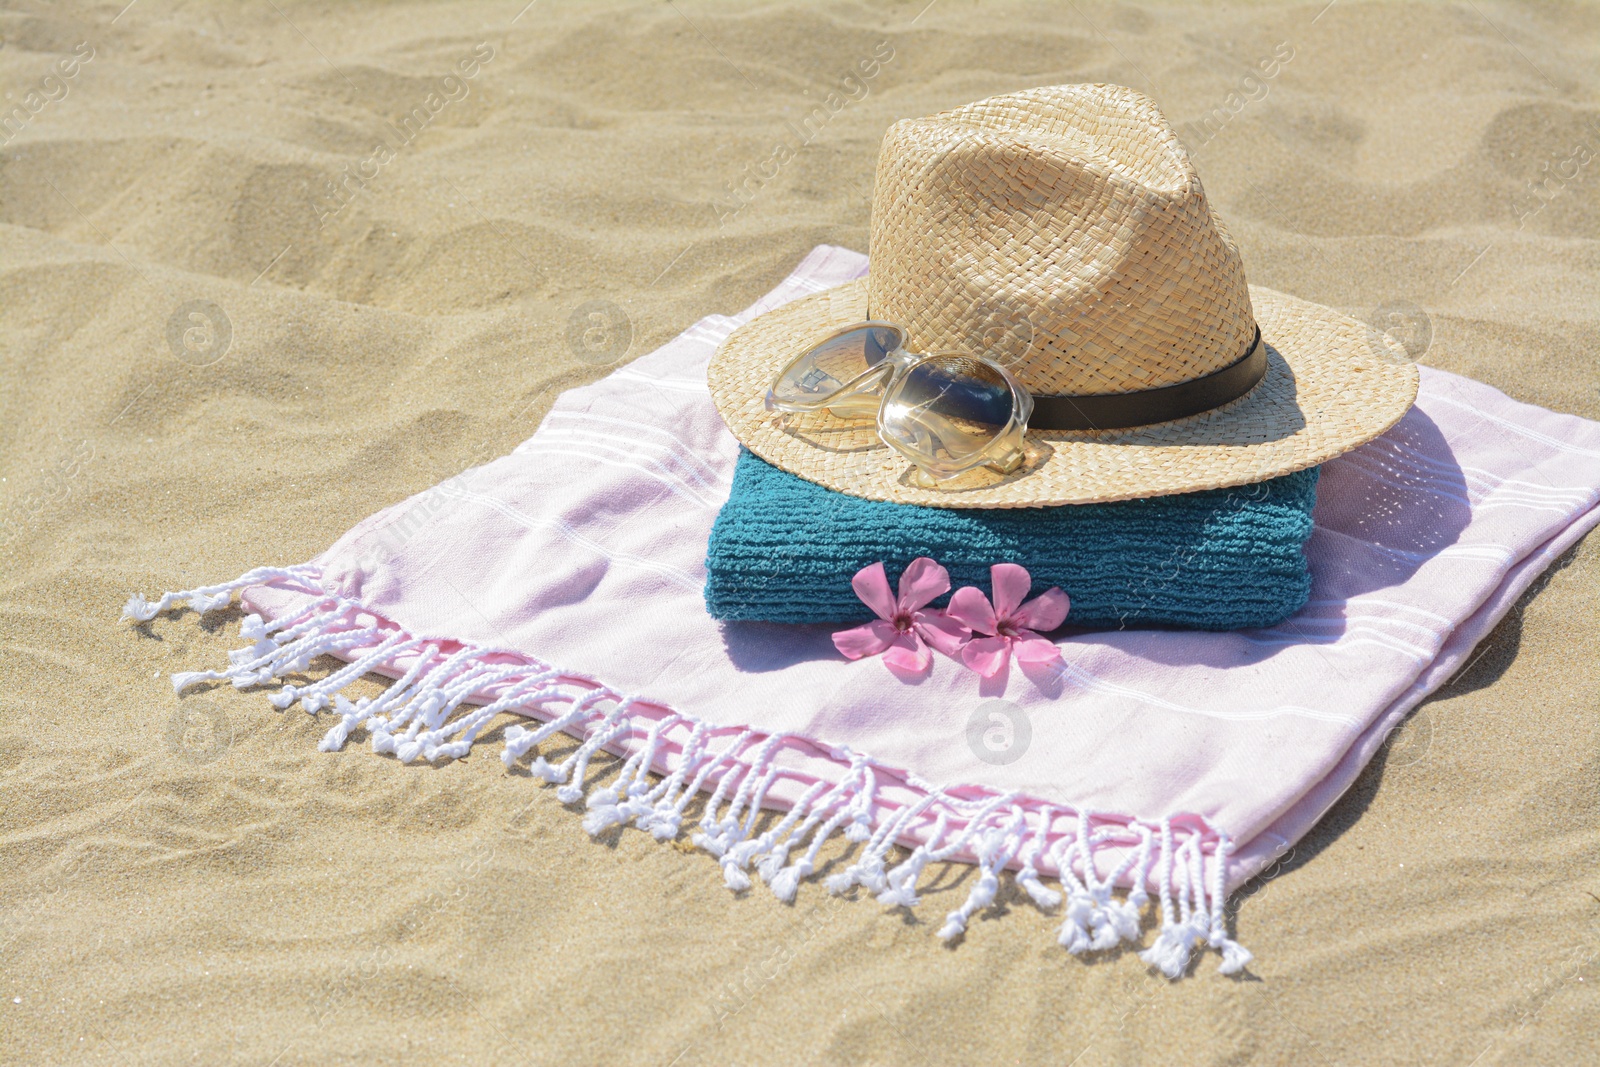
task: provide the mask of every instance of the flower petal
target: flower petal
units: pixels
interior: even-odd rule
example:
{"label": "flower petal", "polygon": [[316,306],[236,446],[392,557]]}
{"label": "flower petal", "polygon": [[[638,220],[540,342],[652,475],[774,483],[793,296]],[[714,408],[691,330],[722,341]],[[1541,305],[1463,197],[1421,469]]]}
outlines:
{"label": "flower petal", "polygon": [[1060,658],[1060,650],[1055,643],[1036,635],[1015,641],[1014,647],[1017,660],[1025,664],[1042,664],[1052,662]]}
{"label": "flower petal", "polygon": [[848,659],[855,660],[882,652],[889,648],[899,635],[890,622],[875,620],[862,626],[831,634],[835,647]]}
{"label": "flower petal", "polygon": [[991,579],[994,609],[998,618],[1005,619],[1012,617],[1031,589],[1032,581],[1030,574],[1024,567],[1011,563],[998,563],[991,566]]}
{"label": "flower petal", "polygon": [[892,620],[896,612],[895,600],[888,583],[883,562],[878,562],[863,568],[855,574],[851,583],[859,598],[882,619]]}
{"label": "flower petal", "polygon": [[944,612],[925,611],[916,613],[913,617],[913,628],[933,649],[953,657],[958,655],[962,647],[971,637],[971,630],[966,624]]}
{"label": "flower petal", "polygon": [[921,672],[928,668],[932,660],[931,654],[921,638],[914,633],[899,635],[883,657],[886,664],[910,672]]}
{"label": "flower petal", "polygon": [[1002,637],[978,638],[968,643],[962,650],[962,659],[966,666],[986,678],[992,678],[1006,665],[1010,654],[1010,641]]}
{"label": "flower petal", "polygon": [[1043,632],[1048,632],[1059,628],[1067,618],[1070,607],[1070,600],[1067,594],[1056,586],[1051,588],[1021,607],[1013,616],[1014,621],[1021,626]]}
{"label": "flower petal", "polygon": [[968,586],[960,588],[952,595],[945,613],[976,632],[991,635],[997,633],[997,618],[989,600],[977,587]]}
{"label": "flower petal", "polygon": [[915,611],[950,589],[950,579],[946,569],[929,557],[919,557],[910,563],[900,577],[898,585],[898,607],[905,611]]}

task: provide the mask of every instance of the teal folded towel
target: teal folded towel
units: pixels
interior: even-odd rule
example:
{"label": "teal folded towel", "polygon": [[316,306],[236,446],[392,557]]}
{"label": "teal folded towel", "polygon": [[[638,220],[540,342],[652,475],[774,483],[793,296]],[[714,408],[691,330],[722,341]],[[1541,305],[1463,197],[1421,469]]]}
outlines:
{"label": "teal folded towel", "polygon": [[1068,625],[1093,628],[1158,625],[1208,630],[1271,626],[1297,611],[1309,597],[1311,578],[1303,549],[1311,534],[1318,470],[1313,468],[1248,486],[1128,501],[1042,508],[944,509],[871,501],[833,491],[794,476],[743,450],[736,465],[731,494],[713,526],[708,547],[705,600],[711,616],[725,621],[854,624],[874,617],[851,588],[851,577],[864,566],[883,561],[892,583],[911,560],[927,555],[948,569],[954,589],[969,584],[989,592],[991,563],[1014,562],[1031,571],[1034,595],[1056,585],[1072,598]]}

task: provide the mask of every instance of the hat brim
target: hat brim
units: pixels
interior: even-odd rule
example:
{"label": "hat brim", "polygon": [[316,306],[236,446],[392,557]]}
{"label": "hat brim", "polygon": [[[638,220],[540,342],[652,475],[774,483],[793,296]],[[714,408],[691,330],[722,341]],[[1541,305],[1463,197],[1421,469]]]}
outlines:
{"label": "hat brim", "polygon": [[711,397],[739,442],[766,461],[824,487],[868,499],[947,508],[1037,507],[1142,498],[1249,484],[1323,463],[1382,434],[1404,415],[1416,398],[1419,374],[1401,345],[1360,322],[1325,307],[1252,285],[1251,302],[1268,351],[1268,371],[1253,390],[1227,405],[1183,419],[1121,430],[1093,431],[1028,430],[1029,456],[1021,468],[1005,476],[982,470],[932,489],[920,484],[912,464],[880,440],[872,423],[842,421],[824,412],[780,417],[765,409],[764,396],[775,375],[805,347],[830,330],[867,319],[867,279],[860,279],[766,312],[733,332],[714,354],[707,372]]}

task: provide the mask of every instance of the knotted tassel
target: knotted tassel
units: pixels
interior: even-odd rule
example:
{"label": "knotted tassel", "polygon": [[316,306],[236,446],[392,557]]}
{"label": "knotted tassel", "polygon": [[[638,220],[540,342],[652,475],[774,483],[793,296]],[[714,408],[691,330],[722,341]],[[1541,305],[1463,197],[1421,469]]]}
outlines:
{"label": "knotted tassel", "polygon": [[[758,872],[764,882],[770,883],[782,870],[792,847],[803,835],[804,831],[794,832],[795,825],[805,818],[805,827],[813,826],[819,817],[813,809],[825,808],[826,804],[818,804],[818,798],[829,789],[828,782],[818,781],[812,784],[779,823],[761,836],[750,851],[746,863],[755,861]],[[844,790],[845,782],[832,787],[831,797]]]}
{"label": "knotted tassel", "polygon": [[1023,857],[1024,866],[1016,877],[1016,881],[1026,891],[1037,907],[1044,911],[1051,911],[1060,906],[1063,898],[1060,893],[1046,886],[1041,882],[1036,866],[1037,860],[1046,843],[1046,838],[1054,816],[1054,808],[1047,805],[1040,811],[1038,827]]}
{"label": "knotted tassel", "polygon": [[[738,845],[754,826],[764,796],[779,774],[779,768],[772,754],[787,735],[775,734],[769,736],[757,749],[748,771],[735,792],[725,816],[718,824],[715,832],[705,835],[702,847],[720,857]],[[749,806],[749,816],[742,824],[739,818],[747,802]],[[738,864],[741,876],[748,860]],[[749,850],[742,852],[748,858]]]}
{"label": "knotted tassel", "polygon": [[502,755],[502,763],[510,769],[536,742],[534,732],[519,725],[511,725],[504,731],[504,749]]}
{"label": "knotted tassel", "polygon": [[705,807],[700,824],[701,831],[691,836],[692,843],[719,858],[725,850],[725,844],[737,821],[731,817],[719,819],[716,814],[730,785],[737,781],[742,784],[755,772],[737,758],[753,731],[745,730],[706,769],[727,764],[727,769],[719,774],[717,784]]}
{"label": "knotted tassel", "polygon": [[201,592],[197,592],[189,597],[189,606],[200,615],[206,614],[213,610],[229,605],[232,600],[232,589],[225,589],[208,596]]}
{"label": "knotted tassel", "polygon": [[875,895],[878,902],[887,906],[914,908],[922,902],[916,893],[915,887],[921,872],[928,862],[928,851],[925,846],[919,846],[908,859],[887,873],[885,880],[888,885]]}
{"label": "knotted tassel", "polygon": [[[1162,842],[1160,882],[1162,924],[1155,941],[1150,948],[1140,953],[1140,958],[1170,979],[1176,979],[1184,973],[1196,944],[1205,937],[1206,931],[1195,922],[1195,914],[1189,903],[1190,875],[1174,845],[1170,820],[1163,820],[1161,827]],[[1185,852],[1196,843],[1192,837],[1181,848]],[[1172,905],[1175,890],[1179,912]]]}
{"label": "knotted tassel", "polygon": [[1220,950],[1223,959],[1218,969],[1220,974],[1231,975],[1242,972],[1254,959],[1253,954],[1237,942],[1226,937],[1224,932],[1216,931],[1210,939],[1210,944]]}
{"label": "knotted tassel", "polygon": [[875,795],[877,782],[875,770],[869,765],[865,765],[864,783],[850,822],[845,826],[844,835],[851,843],[862,843],[871,839],[876,815]]}
{"label": "knotted tassel", "polygon": [[1208,934],[1208,943],[1220,951],[1223,959],[1218,972],[1227,975],[1240,974],[1253,960],[1253,954],[1237,942],[1227,937],[1226,930],[1225,897],[1227,856],[1231,850],[1231,841],[1225,834],[1219,836],[1213,860],[1211,891],[1212,904]]}
{"label": "knotted tassel", "polygon": [[371,702],[365,697],[353,704],[341,694],[335,697],[335,711],[339,713],[340,719],[324,736],[318,747],[321,752],[331,752],[341,750],[347,741],[350,733],[363,712]]}
{"label": "knotted tassel", "polygon": [[658,808],[648,816],[648,824],[644,826],[657,841],[669,841],[675,839],[681,830],[682,816],[681,812],[669,806],[664,809]]}
{"label": "knotted tassel", "polygon": [[[1121,941],[1122,936],[1109,909],[1110,900],[1108,892],[1094,894],[1095,909],[1090,919],[1090,936],[1091,948],[1096,951],[1104,951],[1115,947]],[[1135,937],[1138,932],[1135,926]]]}
{"label": "knotted tassel", "polygon": [[877,893],[877,900],[883,905],[913,908],[921,902],[915,891],[917,882],[923,870],[932,858],[932,853],[944,836],[947,824],[947,815],[941,811],[936,820],[935,827],[927,842],[917,847],[908,859],[887,873],[885,877],[887,887]]}
{"label": "knotted tassel", "polygon": [[786,868],[791,847],[789,841],[775,846],[756,863],[757,870],[763,881],[770,885],[778,875],[782,873]]}
{"label": "knotted tassel", "polygon": [[564,804],[573,804],[583,798],[583,783],[589,762],[594,752],[614,740],[628,729],[626,722],[621,721],[632,702],[631,698],[625,700],[604,719],[600,727],[579,748],[567,762],[574,764],[571,780],[557,789],[557,798]]}
{"label": "knotted tassel", "polygon": [[972,914],[987,907],[993,902],[999,883],[996,873],[991,870],[983,870],[980,875],[976,884],[961,908],[948,914],[945,923],[937,933],[940,938],[949,941],[965,933],[968,920]]}
{"label": "knotted tassel", "polygon": [[549,784],[565,783],[569,777],[570,767],[568,760],[557,764],[550,764],[543,755],[536,757],[530,768],[530,773]]}
{"label": "knotted tassel", "polygon": [[[1078,955],[1104,947],[1106,938],[1102,931],[1109,925],[1091,888],[1095,878],[1091,851],[1085,842],[1090,829],[1087,814],[1080,811],[1077,835],[1070,839],[1064,836],[1053,851],[1062,882],[1067,891],[1067,899],[1057,940],[1070,954]],[[1084,880],[1080,880],[1073,867],[1073,859],[1065,853],[1076,848],[1085,867]]]}
{"label": "knotted tassel", "polygon": [[1058,942],[1070,953],[1076,955],[1089,951],[1094,947],[1091,928],[1098,909],[1094,899],[1080,889],[1075,889],[1069,894],[1064,914],[1064,922],[1058,934]]}
{"label": "knotted tassel", "polygon": [[941,939],[952,940],[965,932],[971,916],[992,904],[999,885],[998,873],[1010,860],[1020,842],[1019,832],[1025,824],[1025,813],[1020,806],[1014,806],[1012,817],[1006,825],[987,835],[978,850],[979,878],[961,907],[949,913],[938,934]]}
{"label": "knotted tassel", "polygon": [[807,857],[802,857],[799,861],[776,872],[768,881],[769,888],[778,899],[786,903],[792,903],[796,897],[800,882],[811,875],[814,870],[813,862]]}
{"label": "knotted tassel", "polygon": [[1162,926],[1152,947],[1139,953],[1141,960],[1159,970],[1169,979],[1178,979],[1183,973],[1200,934],[1190,923],[1173,923]]}
{"label": "knotted tassel", "polygon": [[163,596],[158,603],[152,604],[141,594],[133,594],[124,605],[118,622],[132,621],[146,622],[151,620],[162,611],[166,610],[177,598],[174,594],[168,593]]}
{"label": "knotted tassel", "polygon": [[766,848],[770,843],[767,839],[768,835],[762,835],[761,839],[738,841],[728,849],[721,859],[725,880],[730,888],[739,891],[749,888],[752,884],[746,872],[752,859]]}
{"label": "knotted tassel", "polygon": [[597,836],[610,827],[624,822],[624,817],[615,801],[614,793],[610,803],[595,804],[596,797],[590,797],[589,810],[582,823],[584,830],[592,836]]}
{"label": "knotted tassel", "polygon": [[[943,799],[943,790],[937,790],[929,793],[910,806],[901,808],[873,833],[861,859],[827,880],[827,888],[832,895],[839,895],[859,884],[875,895],[886,890],[885,857],[904,827],[909,825],[938,800]],[[875,783],[875,777],[869,776],[867,780],[869,791]]]}
{"label": "knotted tassel", "polygon": [[315,590],[321,571],[313,565],[301,565],[287,568],[273,567],[258,567],[230,582],[184,591],[164,593],[158,602],[152,604],[141,594],[132,595],[124,606],[120,621],[146,622],[181,601],[187,600],[194,610],[202,614],[231,602],[233,591],[253,585],[277,582],[290,583],[310,592]]}
{"label": "knotted tassel", "polygon": [[209,671],[177,672],[171,675],[171,681],[175,694],[181,695],[186,688],[201,681],[218,680],[227,676],[221,672]]}
{"label": "knotted tassel", "polygon": [[[823,845],[840,826],[856,814],[852,806],[844,803],[857,782],[871,774],[866,757],[844,748],[834,755],[851,758],[851,770],[814,808],[800,829],[765,861],[761,868],[762,876],[779,900],[790,903],[795,899],[800,882],[814,872],[817,858]],[[787,867],[782,866],[793,847],[803,841],[809,833],[812,841],[798,861]],[[831,810],[832,814],[823,822],[824,815]]]}
{"label": "knotted tassel", "polygon": [[[589,713],[594,704],[614,696],[608,690],[598,689],[586,693],[575,701],[567,713],[535,730],[530,731],[518,726],[510,726],[506,732],[506,748],[502,755],[502,762],[509,770],[528,751],[546,738],[573,725]],[[529,772],[547,783],[565,782],[568,774],[566,762],[554,767],[542,756],[537,756]]]}
{"label": "knotted tassel", "polygon": [[353,704],[341,696],[336,697],[335,709],[340,715],[340,721],[328,731],[319,747],[323,751],[334,751],[342,748],[355,728],[371,719],[374,732],[387,723],[381,714],[400,699],[427,669],[437,653],[437,645],[428,644],[420,653],[407,671],[376,699],[362,697]]}
{"label": "knotted tassel", "polygon": [[592,795],[588,803],[589,812],[584,821],[584,828],[593,836],[614,825],[622,825],[651,811],[651,805],[642,798],[651,790],[646,777],[661,735],[682,719],[679,715],[673,714],[657,721],[649,730],[645,743],[626,760],[615,784]]}
{"label": "knotted tassel", "polygon": [[1108,899],[1101,905],[1107,917],[1110,929],[1114,932],[1116,938],[1111,947],[1120,940],[1139,941],[1141,934],[1141,908],[1130,899],[1122,901]]}

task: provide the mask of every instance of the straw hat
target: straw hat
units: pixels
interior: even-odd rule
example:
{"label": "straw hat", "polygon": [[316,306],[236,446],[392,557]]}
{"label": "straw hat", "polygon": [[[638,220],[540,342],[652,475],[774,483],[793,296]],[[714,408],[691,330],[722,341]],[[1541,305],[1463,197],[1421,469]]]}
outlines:
{"label": "straw hat", "polygon": [[[1146,497],[1252,483],[1324,462],[1377,436],[1400,419],[1415,399],[1419,373],[1396,342],[1331,309],[1248,284],[1237,249],[1213,212],[1187,153],[1154,103],[1131,89],[1107,84],[1029,89],[891,126],[884,139],[875,182],[868,277],[791,303],[745,323],[720,346],[707,371],[711,396],[734,435],[750,450],[780,468],[835,490],[871,499],[954,508],[1046,506]],[[764,394],[776,373],[824,334],[870,317],[903,326],[910,352],[967,351],[1002,362],[1036,399],[1026,463],[1008,476],[982,470],[936,488],[923,487],[908,461],[880,441],[872,424],[842,421],[825,412],[778,417],[764,408]]]}

